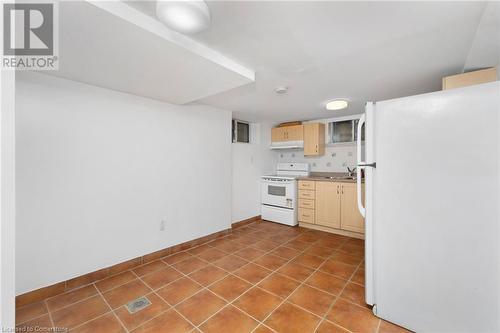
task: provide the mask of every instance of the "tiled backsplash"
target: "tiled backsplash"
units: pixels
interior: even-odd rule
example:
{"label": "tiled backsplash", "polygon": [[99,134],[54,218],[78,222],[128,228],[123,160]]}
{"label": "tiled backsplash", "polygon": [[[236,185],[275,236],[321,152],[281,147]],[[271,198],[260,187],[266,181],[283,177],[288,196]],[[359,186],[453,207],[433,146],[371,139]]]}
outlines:
{"label": "tiled backsplash", "polygon": [[352,168],[356,166],[356,143],[344,144],[332,146],[326,146],[325,153],[323,156],[313,157],[305,157],[302,150],[288,150],[276,151],[278,158],[278,162],[305,162],[311,164],[311,172],[346,172],[348,167]]}

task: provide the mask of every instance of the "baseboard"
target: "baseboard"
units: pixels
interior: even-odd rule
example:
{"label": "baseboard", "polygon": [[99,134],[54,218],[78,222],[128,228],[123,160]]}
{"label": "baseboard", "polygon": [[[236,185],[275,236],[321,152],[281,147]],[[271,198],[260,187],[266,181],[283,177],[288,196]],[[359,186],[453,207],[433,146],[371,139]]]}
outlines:
{"label": "baseboard", "polygon": [[261,220],[261,215],[259,215],[247,219],[232,223],[231,227],[232,229],[236,229],[244,226]]}
{"label": "baseboard", "polygon": [[235,227],[231,229],[227,229],[176,245],[132,259],[112,266],[108,267],[68,280],[35,290],[16,296],[16,308],[40,301],[84,286],[128,270],[132,269],[136,267],[159,259],[203,244],[213,240],[230,234],[232,229],[241,227],[245,225],[256,221],[258,217],[254,217],[252,221],[248,222],[248,220],[237,222]]}
{"label": "baseboard", "polygon": [[360,239],[365,239],[364,234],[349,231],[345,230],[326,227],[319,225],[306,223],[304,222],[299,222],[299,226],[305,228],[307,228],[317,230],[331,233]]}

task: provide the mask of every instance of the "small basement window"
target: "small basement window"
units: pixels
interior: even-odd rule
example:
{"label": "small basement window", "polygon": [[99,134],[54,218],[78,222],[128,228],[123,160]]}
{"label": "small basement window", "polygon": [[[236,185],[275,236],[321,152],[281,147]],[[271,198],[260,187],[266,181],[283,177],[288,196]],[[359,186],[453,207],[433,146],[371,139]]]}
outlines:
{"label": "small basement window", "polygon": [[[328,143],[332,144],[341,143],[351,143],[357,141],[357,128],[359,120],[358,118],[354,119],[348,119],[344,120],[340,119],[333,119],[328,122]],[[362,142],[365,139],[364,126],[362,129]]]}
{"label": "small basement window", "polygon": [[232,142],[234,143],[238,142],[243,143],[249,143],[250,141],[250,124],[247,122],[242,121],[233,119],[232,124]]}

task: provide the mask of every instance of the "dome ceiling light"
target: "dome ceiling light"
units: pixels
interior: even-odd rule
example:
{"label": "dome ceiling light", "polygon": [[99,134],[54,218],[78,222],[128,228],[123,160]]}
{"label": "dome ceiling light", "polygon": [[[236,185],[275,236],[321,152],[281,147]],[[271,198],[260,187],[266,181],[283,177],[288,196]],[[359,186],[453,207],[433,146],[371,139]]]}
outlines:
{"label": "dome ceiling light", "polygon": [[164,23],[169,28],[175,31],[185,34],[195,34],[208,29],[210,27],[211,19],[209,8],[205,2],[200,0],[187,0],[179,1],[157,0],[156,14],[160,21]]}
{"label": "dome ceiling light", "polygon": [[288,87],[284,86],[278,86],[280,87],[276,87],[274,90],[276,94],[284,94],[288,92]]}
{"label": "dome ceiling light", "polygon": [[344,99],[336,99],[328,102],[327,101],[326,108],[328,110],[339,110],[347,108],[348,104],[348,101]]}

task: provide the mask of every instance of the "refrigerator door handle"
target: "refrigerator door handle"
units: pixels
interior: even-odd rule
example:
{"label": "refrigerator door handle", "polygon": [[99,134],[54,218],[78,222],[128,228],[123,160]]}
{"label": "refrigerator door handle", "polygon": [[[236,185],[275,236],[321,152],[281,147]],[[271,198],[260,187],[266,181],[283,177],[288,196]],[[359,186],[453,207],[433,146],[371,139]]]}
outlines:
{"label": "refrigerator door handle", "polygon": [[358,168],[357,173],[357,200],[358,208],[363,218],[365,218],[366,212],[365,208],[362,202],[362,181],[361,177],[362,171],[367,166],[366,162],[361,161],[361,147],[362,149],[361,141],[362,127],[365,123],[366,119],[366,115],[364,113],[358,121],[357,130],[357,164]]}
{"label": "refrigerator door handle", "polygon": [[358,164],[358,167],[369,167],[376,168],[376,162],[372,162],[374,163],[362,163]]}

